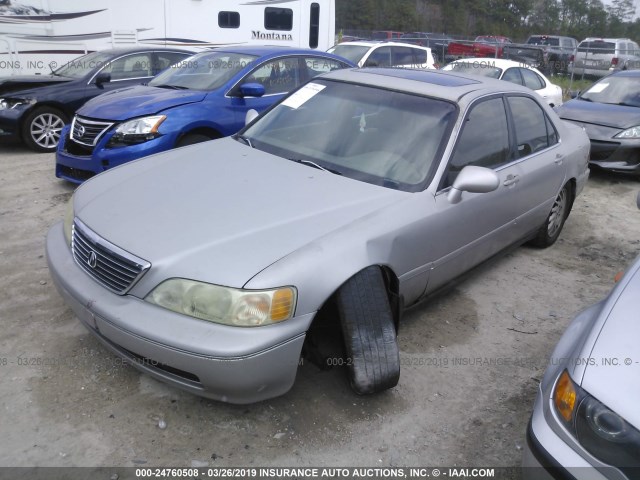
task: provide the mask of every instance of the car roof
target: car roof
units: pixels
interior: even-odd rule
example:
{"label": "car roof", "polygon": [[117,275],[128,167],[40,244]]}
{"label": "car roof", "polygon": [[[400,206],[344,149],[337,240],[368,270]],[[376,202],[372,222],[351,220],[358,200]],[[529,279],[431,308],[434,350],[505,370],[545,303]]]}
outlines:
{"label": "car roof", "polygon": [[426,70],[376,67],[374,68],[346,69],[332,71],[322,76],[323,78],[359,84],[371,85],[377,87],[440,98],[454,102],[467,95],[471,94],[476,97],[493,93],[514,92],[523,93],[533,96],[530,89],[504,81],[485,77],[462,74],[455,72],[445,72],[434,70]]}
{"label": "car roof", "polygon": [[613,76],[632,77],[640,77],[640,70],[635,70],[631,69],[633,70],[623,70],[615,72],[607,76],[609,77]]}

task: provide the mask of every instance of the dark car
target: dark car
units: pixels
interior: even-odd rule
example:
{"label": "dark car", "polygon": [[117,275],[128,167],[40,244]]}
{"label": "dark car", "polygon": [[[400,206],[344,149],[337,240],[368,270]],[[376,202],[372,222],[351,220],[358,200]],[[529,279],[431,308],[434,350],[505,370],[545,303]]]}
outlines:
{"label": "dark car", "polygon": [[68,123],[74,112],[88,100],[103,93],[120,88],[145,82],[166,68],[194,54],[185,50],[139,47],[135,48],[102,50],[85,55],[65,64],[48,75],[14,76],[0,79],[0,138],[21,139],[30,149],[40,152],[51,152],[55,151],[64,124]]}
{"label": "dark car", "polygon": [[563,119],[583,127],[591,140],[591,153],[590,162],[592,166],[612,171],[640,175],[640,70],[618,72],[603,78],[575,98],[557,109],[558,115]]}

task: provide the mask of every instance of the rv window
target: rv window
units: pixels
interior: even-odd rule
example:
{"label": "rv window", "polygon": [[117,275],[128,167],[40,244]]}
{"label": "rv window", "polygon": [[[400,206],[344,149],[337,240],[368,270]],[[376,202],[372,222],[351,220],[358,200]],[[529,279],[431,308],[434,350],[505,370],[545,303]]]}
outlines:
{"label": "rv window", "polygon": [[265,7],[264,23],[265,29],[272,30],[279,30],[290,31],[293,27],[293,10],[291,9],[283,8]]}
{"label": "rv window", "polygon": [[229,11],[221,11],[218,15],[218,24],[220,28],[239,28],[240,24],[240,16],[239,12]]}
{"label": "rv window", "polygon": [[318,3],[312,3],[310,9],[310,24],[309,47],[312,48],[317,48],[319,40],[319,27],[320,7]]}

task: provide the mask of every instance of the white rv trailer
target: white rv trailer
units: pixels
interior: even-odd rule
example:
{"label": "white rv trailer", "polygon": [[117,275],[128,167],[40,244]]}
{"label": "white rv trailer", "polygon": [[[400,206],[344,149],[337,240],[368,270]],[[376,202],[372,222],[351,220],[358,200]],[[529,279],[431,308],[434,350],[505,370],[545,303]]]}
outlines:
{"label": "white rv trailer", "polygon": [[327,50],[335,41],[335,0],[83,0],[0,0],[0,76],[23,74],[45,74],[82,54],[103,49],[138,44],[185,47],[194,50],[233,44],[248,44],[283,45]]}

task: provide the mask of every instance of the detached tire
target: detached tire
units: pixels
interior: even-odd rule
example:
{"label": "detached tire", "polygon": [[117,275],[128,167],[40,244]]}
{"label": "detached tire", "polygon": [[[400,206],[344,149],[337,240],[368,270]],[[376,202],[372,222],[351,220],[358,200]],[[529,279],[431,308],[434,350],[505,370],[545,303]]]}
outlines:
{"label": "detached tire", "polygon": [[27,115],[22,125],[22,137],[27,147],[36,152],[54,152],[60,139],[61,130],[68,121],[67,115],[61,111],[52,107],[45,106],[35,108],[32,112]]}
{"label": "detached tire", "polygon": [[358,394],[363,395],[382,391],[397,386],[400,373],[400,362],[393,317],[389,303],[385,284],[379,267],[371,266],[360,272],[343,284],[336,294],[336,301],[344,337],[351,387]]}
{"label": "detached tire", "polygon": [[545,248],[550,246],[555,243],[560,234],[566,219],[568,216],[573,203],[573,192],[570,184],[566,184],[558,195],[546,220],[537,233],[536,237],[529,243],[533,246],[541,248]]}

